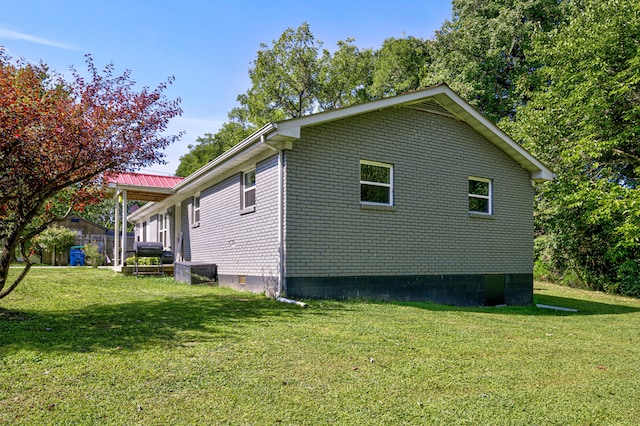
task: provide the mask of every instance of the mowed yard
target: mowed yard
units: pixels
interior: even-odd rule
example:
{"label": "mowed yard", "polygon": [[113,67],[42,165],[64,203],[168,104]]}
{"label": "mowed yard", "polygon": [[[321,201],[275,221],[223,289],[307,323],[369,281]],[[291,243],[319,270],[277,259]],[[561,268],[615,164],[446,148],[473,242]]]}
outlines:
{"label": "mowed yard", "polygon": [[0,301],[0,424],[239,425],[293,424],[297,425],[502,424],[640,424],[640,300],[536,283],[536,302],[578,309],[577,314],[529,307],[460,308],[429,304],[380,303],[363,301],[310,301],[308,309],[281,303],[259,296],[216,287],[183,285],[168,278],[125,278],[109,270],[84,268],[34,269],[11,296]]}

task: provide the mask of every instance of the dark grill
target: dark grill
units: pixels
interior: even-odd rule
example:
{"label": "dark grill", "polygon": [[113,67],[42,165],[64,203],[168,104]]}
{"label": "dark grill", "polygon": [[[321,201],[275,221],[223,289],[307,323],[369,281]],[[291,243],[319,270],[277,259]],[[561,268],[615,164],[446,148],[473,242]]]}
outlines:
{"label": "dark grill", "polygon": [[174,256],[172,252],[163,250],[163,244],[160,242],[149,242],[135,241],[133,247],[135,264],[134,269],[134,275],[137,276],[141,274],[138,261],[139,258],[156,258],[158,259],[156,271],[147,271],[143,274],[153,274],[160,275],[164,274],[163,265],[173,263]]}
{"label": "dark grill", "polygon": [[163,246],[161,242],[145,242],[135,241],[133,247],[134,252],[136,257],[162,257],[163,253]]}

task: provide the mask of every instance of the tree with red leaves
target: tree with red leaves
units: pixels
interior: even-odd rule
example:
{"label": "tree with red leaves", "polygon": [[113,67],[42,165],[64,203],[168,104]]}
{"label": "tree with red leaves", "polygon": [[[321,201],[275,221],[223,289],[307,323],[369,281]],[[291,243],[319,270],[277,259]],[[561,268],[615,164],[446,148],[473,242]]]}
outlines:
{"label": "tree with red leaves", "polygon": [[[105,175],[137,170],[146,166],[164,162],[161,150],[180,137],[162,135],[170,119],[181,114],[178,100],[168,100],[163,93],[172,79],[152,90],[146,87],[137,90],[128,70],[117,77],[111,64],[100,73],[87,55],[88,78],[84,78],[72,67],[72,81],[68,82],[58,75],[50,72],[45,64],[34,65],[21,61],[14,61],[0,49],[0,299],[11,293],[27,274],[31,266],[27,250],[30,241],[50,224],[65,217],[73,211],[82,211],[83,206],[101,201],[100,191]],[[25,267],[12,282],[8,278],[10,263],[18,247],[26,263]]]}

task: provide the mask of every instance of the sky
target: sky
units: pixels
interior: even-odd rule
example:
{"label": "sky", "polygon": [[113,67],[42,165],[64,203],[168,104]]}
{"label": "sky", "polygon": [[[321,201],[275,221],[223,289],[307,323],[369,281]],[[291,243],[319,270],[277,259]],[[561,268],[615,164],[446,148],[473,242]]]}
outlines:
{"label": "sky", "polygon": [[196,139],[206,133],[214,134],[227,119],[228,112],[237,105],[236,97],[250,89],[249,69],[262,42],[270,46],[287,28],[296,28],[307,21],[316,40],[321,40],[324,48],[333,51],[338,41],[353,37],[358,48],[379,48],[386,38],[409,36],[431,39],[444,21],[451,19],[451,0],[383,0],[259,1],[237,0],[222,1],[110,0],[0,0],[0,45],[12,58],[21,58],[33,63],[45,62],[51,70],[69,77],[71,65],[81,72],[86,70],[85,55],[90,53],[99,69],[113,62],[118,74],[130,69],[133,78],[139,85],[154,88],[172,76],[176,79],[164,94],[170,99],[181,98],[182,116],[172,119],[167,130],[168,135],[186,131],[186,135],[165,150],[167,164],[149,166],[144,173],[173,174],[178,166],[180,157],[189,151],[188,146],[196,144]]}

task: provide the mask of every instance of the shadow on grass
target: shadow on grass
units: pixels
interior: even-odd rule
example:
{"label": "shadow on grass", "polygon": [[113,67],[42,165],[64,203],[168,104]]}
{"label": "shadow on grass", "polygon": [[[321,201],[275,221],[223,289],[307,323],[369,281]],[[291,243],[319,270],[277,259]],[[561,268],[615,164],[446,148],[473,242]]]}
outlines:
{"label": "shadow on grass", "polygon": [[166,298],[162,300],[134,302],[119,304],[95,304],[82,309],[59,312],[37,312],[0,309],[0,352],[5,353],[25,349],[30,349],[45,352],[88,352],[104,349],[139,350],[155,346],[174,346],[196,341],[200,342],[232,339],[239,336],[244,328],[257,322],[268,323],[271,319],[301,315],[303,311],[299,307],[280,303],[265,297],[233,295],[206,295],[208,296]]}
{"label": "shadow on grass", "polygon": [[[387,303],[402,306],[408,306],[435,311],[449,312],[453,311],[466,312],[482,312],[490,314],[519,315],[542,316],[561,316],[584,315],[605,315],[626,314],[640,312],[640,308],[622,305],[604,303],[587,300],[547,295],[534,294],[534,304],[529,306],[482,307],[463,307],[437,304],[428,302],[372,302],[375,303]],[[579,312],[570,312],[536,307],[537,304],[573,309],[577,309]]]}

